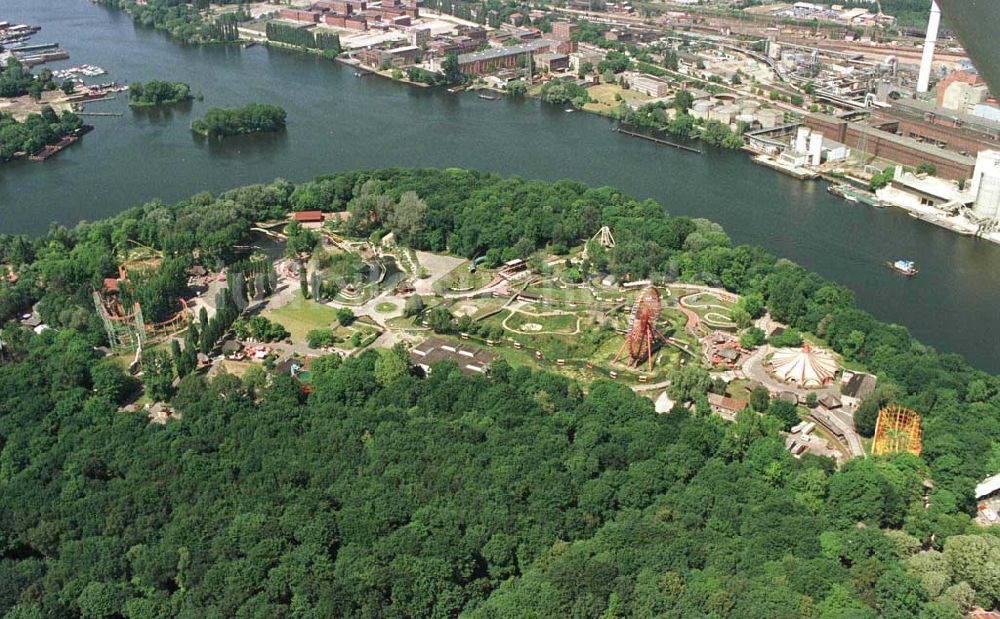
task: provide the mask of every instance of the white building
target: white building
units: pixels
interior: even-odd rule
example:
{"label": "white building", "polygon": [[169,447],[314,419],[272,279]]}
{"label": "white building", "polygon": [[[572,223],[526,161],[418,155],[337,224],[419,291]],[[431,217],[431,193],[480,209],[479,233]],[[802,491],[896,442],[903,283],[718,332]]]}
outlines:
{"label": "white building", "polygon": [[908,209],[917,209],[921,207],[931,207],[944,211],[956,212],[973,201],[972,192],[959,190],[956,184],[950,181],[932,176],[918,176],[908,172],[903,172],[901,166],[896,166],[893,180],[889,184],[876,192],[877,196],[886,203]]}
{"label": "white building", "polygon": [[672,91],[668,83],[655,77],[639,73],[630,73],[625,76],[631,89],[655,98],[660,98],[665,97]]}
{"label": "white building", "polygon": [[970,185],[970,192],[975,200],[973,210],[975,215],[982,218],[1000,223],[1000,151],[988,150],[978,153],[973,175]]}

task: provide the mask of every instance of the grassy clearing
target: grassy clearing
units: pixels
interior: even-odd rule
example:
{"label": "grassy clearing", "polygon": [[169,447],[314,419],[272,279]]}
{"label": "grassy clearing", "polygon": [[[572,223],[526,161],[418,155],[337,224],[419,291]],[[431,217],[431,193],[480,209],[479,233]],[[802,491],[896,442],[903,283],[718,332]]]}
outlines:
{"label": "grassy clearing", "polygon": [[571,314],[548,316],[535,316],[518,312],[514,312],[505,322],[508,327],[529,333],[533,332],[530,326],[525,329],[525,325],[539,325],[542,327],[536,331],[545,332],[552,332],[566,334],[571,334],[575,332],[577,327],[577,315]]}
{"label": "grassy clearing", "polygon": [[632,90],[627,90],[616,84],[605,83],[588,88],[588,93],[593,101],[584,105],[584,110],[601,114],[606,114],[619,105],[616,95],[626,102],[633,103],[640,105],[652,99],[646,95]]}
{"label": "grassy clearing", "polygon": [[594,296],[589,289],[583,288],[561,288],[549,287],[529,286],[525,291],[526,294],[540,298],[552,302],[592,303],[595,301]]}
{"label": "grassy clearing", "polygon": [[291,302],[280,308],[263,313],[266,318],[278,322],[288,330],[294,341],[304,341],[309,330],[320,328],[330,328],[336,320],[336,310],[327,306],[304,299],[300,292],[296,292]]}
{"label": "grassy clearing", "polygon": [[478,268],[476,272],[472,273],[469,272],[469,262],[463,262],[435,283],[434,289],[441,292],[445,292],[455,290],[472,290],[483,286],[489,283],[493,276],[492,272],[483,268]]}

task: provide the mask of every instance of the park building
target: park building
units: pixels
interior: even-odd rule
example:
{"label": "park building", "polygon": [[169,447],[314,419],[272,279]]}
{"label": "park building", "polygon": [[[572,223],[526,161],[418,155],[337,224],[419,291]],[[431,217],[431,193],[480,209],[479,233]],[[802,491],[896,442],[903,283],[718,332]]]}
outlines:
{"label": "park building", "polygon": [[830,383],[839,369],[839,365],[828,351],[812,348],[807,343],[798,348],[780,348],[775,351],[769,361],[771,374],[783,382],[796,385],[801,388],[818,388]]}
{"label": "park building", "polygon": [[498,355],[486,351],[478,347],[466,344],[459,344],[437,337],[432,337],[410,350],[410,358],[413,364],[420,367],[425,373],[430,373],[432,364],[449,360],[455,362],[463,374],[484,374]]}

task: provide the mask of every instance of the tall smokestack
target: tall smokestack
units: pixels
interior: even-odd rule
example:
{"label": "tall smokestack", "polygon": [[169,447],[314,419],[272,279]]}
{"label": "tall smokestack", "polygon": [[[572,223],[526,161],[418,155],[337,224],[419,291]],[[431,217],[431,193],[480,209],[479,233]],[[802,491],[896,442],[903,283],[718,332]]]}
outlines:
{"label": "tall smokestack", "polygon": [[932,5],[930,15],[918,78],[917,87],[917,93],[926,93],[929,88],[929,82],[932,66],[935,45],[938,33],[940,18],[940,10],[935,0],[932,0]]}

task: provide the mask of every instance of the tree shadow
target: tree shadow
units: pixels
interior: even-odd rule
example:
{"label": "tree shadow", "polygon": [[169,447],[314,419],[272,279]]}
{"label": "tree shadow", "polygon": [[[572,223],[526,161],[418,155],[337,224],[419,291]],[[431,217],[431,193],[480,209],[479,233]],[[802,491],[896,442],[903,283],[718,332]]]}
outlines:
{"label": "tree shadow", "polygon": [[186,100],[177,103],[148,107],[130,107],[134,119],[139,120],[143,120],[152,125],[161,126],[165,126],[173,122],[175,115],[182,116],[189,116],[193,108],[193,100]]}

